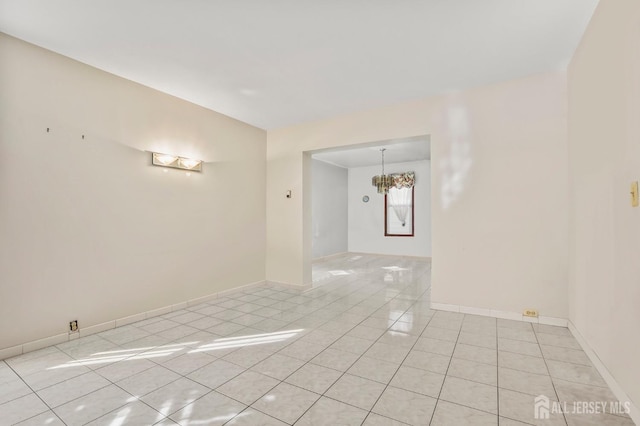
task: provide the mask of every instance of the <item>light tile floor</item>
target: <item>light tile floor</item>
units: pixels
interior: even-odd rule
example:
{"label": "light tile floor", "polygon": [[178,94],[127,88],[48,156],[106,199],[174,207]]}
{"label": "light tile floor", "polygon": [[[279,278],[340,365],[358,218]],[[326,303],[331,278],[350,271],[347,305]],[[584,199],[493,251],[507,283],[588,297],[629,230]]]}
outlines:
{"label": "light tile floor", "polygon": [[568,329],[430,310],[430,264],[423,259],[351,255],[330,258],[314,265],[314,288],[303,293],[288,288],[267,286],[246,290],[213,301],[6,360],[0,362],[0,425],[44,425],[287,425],[526,425],[634,425],[627,415],[609,415],[552,414],[550,420],[534,420],[534,397],[541,394],[572,407],[574,401],[616,401],[614,397]]}

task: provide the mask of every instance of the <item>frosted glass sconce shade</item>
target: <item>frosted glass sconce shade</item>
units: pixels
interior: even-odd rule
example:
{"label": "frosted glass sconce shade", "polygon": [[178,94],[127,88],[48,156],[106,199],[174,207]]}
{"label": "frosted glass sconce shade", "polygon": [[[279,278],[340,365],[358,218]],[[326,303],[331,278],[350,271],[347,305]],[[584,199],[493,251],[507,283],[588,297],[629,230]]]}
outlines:
{"label": "frosted glass sconce shade", "polygon": [[198,167],[202,168],[201,167],[202,162],[200,160],[196,160],[184,158],[179,158],[179,164],[182,168],[186,169],[191,170],[197,169]]}
{"label": "frosted glass sconce shade", "polygon": [[202,172],[202,161],[188,158],[153,152],[152,155],[152,164],[156,166],[175,168],[192,171]]}

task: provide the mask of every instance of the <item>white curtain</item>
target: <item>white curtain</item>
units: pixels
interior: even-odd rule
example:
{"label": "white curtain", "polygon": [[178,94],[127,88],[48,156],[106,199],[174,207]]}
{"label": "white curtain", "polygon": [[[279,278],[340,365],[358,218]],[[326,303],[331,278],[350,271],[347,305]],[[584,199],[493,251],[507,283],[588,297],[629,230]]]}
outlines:
{"label": "white curtain", "polygon": [[408,188],[406,187],[396,188],[398,187],[393,187],[389,189],[388,196],[388,203],[392,208],[396,215],[396,216],[403,226],[405,226],[406,222],[407,215],[411,206],[412,187]]}

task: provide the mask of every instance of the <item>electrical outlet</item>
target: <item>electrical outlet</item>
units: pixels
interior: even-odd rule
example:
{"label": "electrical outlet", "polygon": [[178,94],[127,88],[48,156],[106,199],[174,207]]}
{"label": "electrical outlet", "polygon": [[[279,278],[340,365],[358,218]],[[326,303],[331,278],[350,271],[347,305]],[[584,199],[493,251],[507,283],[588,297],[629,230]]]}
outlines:
{"label": "electrical outlet", "polygon": [[523,313],[523,316],[530,317],[538,317],[538,311],[534,309],[525,309]]}
{"label": "electrical outlet", "polygon": [[72,321],[70,321],[69,326],[70,332],[77,332],[78,330],[78,321],[76,320]]}

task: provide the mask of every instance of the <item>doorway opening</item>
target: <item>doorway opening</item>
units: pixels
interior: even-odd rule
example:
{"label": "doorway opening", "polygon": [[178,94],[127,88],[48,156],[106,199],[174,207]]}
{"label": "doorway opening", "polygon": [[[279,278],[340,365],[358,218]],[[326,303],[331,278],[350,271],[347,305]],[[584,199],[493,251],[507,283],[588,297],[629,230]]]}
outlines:
{"label": "doorway opening", "polygon": [[[311,244],[309,260],[311,264],[304,268],[311,272],[311,279],[314,285],[319,285],[331,278],[350,275],[349,270],[344,268],[326,269],[340,259],[340,264],[348,265],[351,261],[355,266],[362,255],[409,256],[431,258],[431,158],[430,139],[428,135],[410,137],[307,152],[308,160],[303,164],[310,169],[303,174],[311,181],[305,187],[310,193],[310,206],[303,215],[305,238]],[[372,185],[372,177],[382,174],[381,149],[384,149],[384,174],[394,177],[392,194],[379,193],[377,187]],[[405,173],[410,173],[414,180],[411,184],[405,178]]]}

